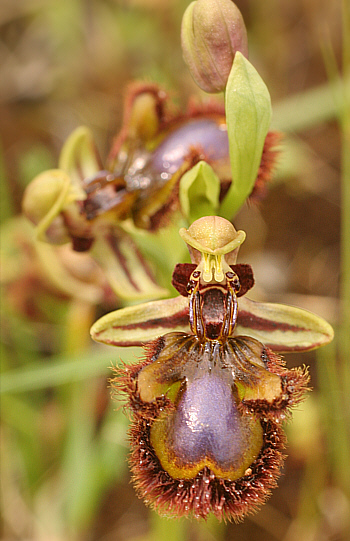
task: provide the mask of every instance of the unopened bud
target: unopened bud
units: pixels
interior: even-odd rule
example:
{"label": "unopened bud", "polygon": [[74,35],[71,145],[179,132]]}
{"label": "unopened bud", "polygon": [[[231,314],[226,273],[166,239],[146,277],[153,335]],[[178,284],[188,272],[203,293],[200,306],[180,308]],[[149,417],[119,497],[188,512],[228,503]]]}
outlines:
{"label": "unopened bud", "polygon": [[183,16],[181,33],[182,47],[184,59],[190,70],[192,76],[200,88],[206,92],[213,93],[225,90],[227,80],[231,70],[236,51],[240,51],[244,56],[248,57],[248,44],[246,30],[242,15],[236,5],[230,0],[196,0],[189,5]]}
{"label": "unopened bud", "polygon": [[74,207],[70,204],[80,199],[76,189],[72,186],[70,178],[65,172],[59,169],[52,169],[39,174],[27,187],[25,191],[22,203],[23,214],[36,225],[36,234],[38,239],[48,241],[54,244],[61,244],[67,242],[69,238],[67,232],[67,228],[61,215],[61,213],[70,207],[74,215],[78,214]]}
{"label": "unopened bud", "polygon": [[60,170],[49,170],[38,175],[28,186],[25,191],[22,206],[24,214],[36,225],[47,215],[62,197],[62,192],[67,190],[66,186],[69,185],[69,179],[65,173]]}

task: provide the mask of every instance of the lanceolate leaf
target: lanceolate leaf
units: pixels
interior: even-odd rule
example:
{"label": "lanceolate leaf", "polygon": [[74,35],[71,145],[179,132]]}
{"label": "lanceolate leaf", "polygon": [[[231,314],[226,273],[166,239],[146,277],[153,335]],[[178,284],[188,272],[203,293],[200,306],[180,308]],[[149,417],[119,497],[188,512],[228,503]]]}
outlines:
{"label": "lanceolate leaf", "polygon": [[256,70],[241,53],[237,51],[227,84],[225,94],[225,106],[232,175],[232,184],[221,206],[220,215],[228,219],[232,218],[242,205],[252,191],[260,164],[265,139],[270,125],[272,113],[270,97],[267,87]]}
{"label": "lanceolate leaf", "polygon": [[294,307],[280,304],[255,302],[250,300],[245,297],[241,297],[238,302],[239,306],[237,325],[235,329],[235,335],[249,335],[258,340],[275,351],[281,353],[292,351],[307,351],[329,343],[333,337],[333,328],[323,319],[308,311]]}
{"label": "lanceolate leaf", "polygon": [[125,308],[109,313],[98,320],[91,329],[91,336],[96,341],[111,345],[121,346],[140,345],[148,342],[167,333],[176,331],[189,333],[188,299],[180,296],[170,299],[150,302],[135,306]]}

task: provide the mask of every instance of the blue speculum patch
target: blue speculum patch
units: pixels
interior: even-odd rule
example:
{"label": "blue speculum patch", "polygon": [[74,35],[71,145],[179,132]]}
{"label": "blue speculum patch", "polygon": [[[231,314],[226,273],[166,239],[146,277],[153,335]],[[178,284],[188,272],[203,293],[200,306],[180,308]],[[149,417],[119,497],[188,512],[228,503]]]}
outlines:
{"label": "blue speculum patch", "polygon": [[226,126],[221,123],[220,127],[215,119],[195,119],[186,123],[169,134],[154,152],[152,156],[152,165],[155,170],[160,171],[165,171],[174,174],[181,165],[188,154],[190,149],[194,147],[198,147],[204,150],[208,158],[215,161],[227,158],[229,151],[228,139]]}
{"label": "blue speculum patch", "polygon": [[182,478],[194,477],[198,472],[206,466],[223,478],[234,479],[241,477],[260,452],[263,441],[262,427],[259,421],[252,415],[242,415],[237,407],[231,384],[219,369],[212,371],[202,368],[200,375],[192,381],[187,383],[177,405],[176,411],[162,416],[152,427],[151,438],[157,455],[163,466],[173,477]]}
{"label": "blue speculum patch", "polygon": [[207,456],[212,457],[220,466],[224,467],[237,461],[244,449],[242,449],[244,427],[241,426],[241,420],[234,402],[230,385],[226,381],[208,372],[204,377],[199,378],[187,387],[178,407],[174,423],[173,446],[175,453],[186,461],[197,462]]}

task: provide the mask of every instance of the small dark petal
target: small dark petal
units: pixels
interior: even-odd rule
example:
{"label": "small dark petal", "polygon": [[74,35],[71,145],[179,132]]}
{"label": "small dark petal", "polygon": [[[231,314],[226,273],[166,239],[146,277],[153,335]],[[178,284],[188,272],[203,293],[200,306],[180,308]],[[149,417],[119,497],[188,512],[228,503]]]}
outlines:
{"label": "small dark petal", "polygon": [[[188,297],[189,293],[187,289],[187,285],[196,266],[195,264],[189,264],[176,264],[172,277],[172,284],[182,296]],[[229,267],[236,273],[239,278],[240,284],[241,287],[237,293],[237,297],[240,297],[244,295],[253,287],[255,282],[252,267],[248,264],[236,264]]]}
{"label": "small dark petal", "polygon": [[238,264],[230,266],[233,271],[238,275],[241,287],[237,293],[237,297],[240,297],[244,295],[253,287],[255,282],[252,267],[248,264]]}
{"label": "small dark petal", "polygon": [[79,252],[84,252],[89,251],[94,241],[94,238],[90,238],[76,237],[72,236],[72,246],[74,251]]}
{"label": "small dark petal", "polygon": [[172,277],[172,284],[175,288],[182,296],[187,297],[189,293],[187,289],[187,285],[190,279],[193,272],[197,266],[196,264],[190,264],[184,263],[186,264],[177,264],[174,269]]}

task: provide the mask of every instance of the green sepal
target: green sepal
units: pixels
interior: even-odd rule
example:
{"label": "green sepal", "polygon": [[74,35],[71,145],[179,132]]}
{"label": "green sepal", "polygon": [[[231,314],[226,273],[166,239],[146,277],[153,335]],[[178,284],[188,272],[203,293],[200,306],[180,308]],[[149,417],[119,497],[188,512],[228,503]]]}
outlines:
{"label": "green sepal", "polygon": [[187,219],[191,223],[201,217],[216,214],[218,208],[220,191],[220,180],[210,165],[207,162],[201,161],[183,175],[180,181],[179,193],[179,197],[182,210]]}
{"label": "green sepal", "polygon": [[237,51],[228,80],[225,92],[225,106],[232,176],[232,184],[220,208],[220,215],[228,219],[232,218],[252,192],[259,168],[265,140],[270,125],[272,114],[270,95],[268,89],[257,71],[241,53]]}
{"label": "green sepal", "polygon": [[95,174],[102,169],[102,164],[97,151],[93,136],[92,131],[86,127],[82,126],[74,130],[63,145],[59,160],[59,168],[66,172],[70,178],[72,184],[79,194],[82,201],[87,196],[81,186],[83,180]]}
{"label": "green sepal", "polygon": [[155,301],[125,308],[109,313],[98,320],[91,328],[91,336],[95,341],[117,346],[141,345],[151,341],[172,331],[176,331],[189,333],[188,299],[184,297],[180,296],[170,299]]}
{"label": "green sepal", "polygon": [[234,335],[248,335],[258,340],[275,351],[280,353],[284,353],[292,351],[308,351],[327,344],[333,339],[334,333],[332,327],[322,318],[306,310],[281,304],[254,302],[245,297],[241,297],[238,301],[238,313],[237,324]]}

